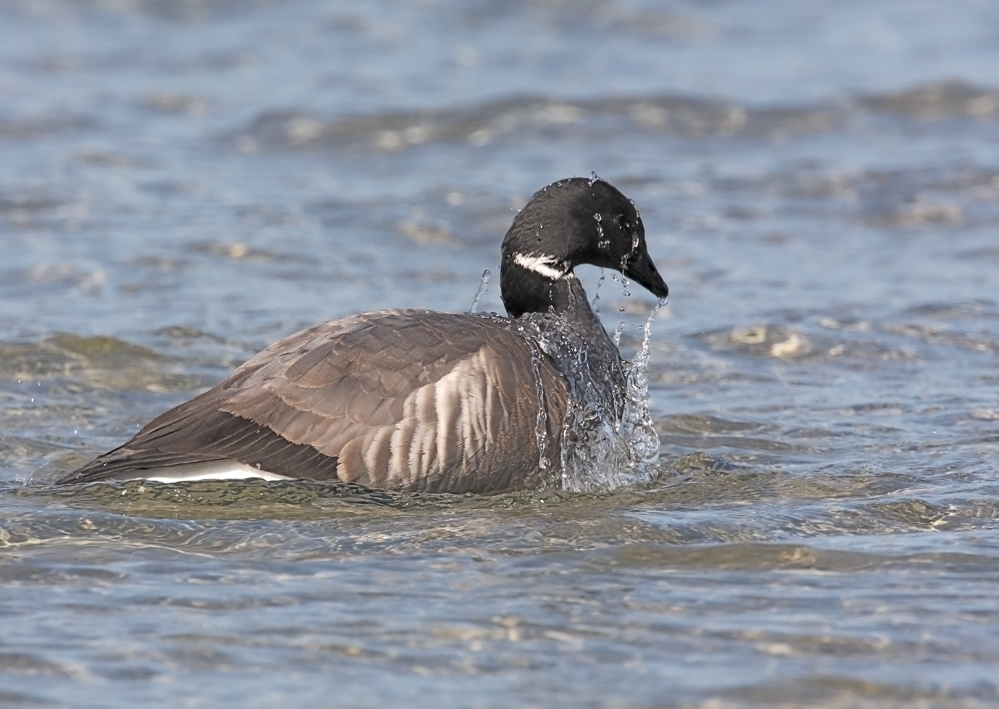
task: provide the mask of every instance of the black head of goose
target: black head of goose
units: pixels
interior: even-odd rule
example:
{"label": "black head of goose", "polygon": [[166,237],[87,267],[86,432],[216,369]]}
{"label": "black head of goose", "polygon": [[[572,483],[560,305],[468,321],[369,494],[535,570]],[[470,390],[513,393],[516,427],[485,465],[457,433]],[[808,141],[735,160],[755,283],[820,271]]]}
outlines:
{"label": "black head of goose", "polygon": [[570,403],[570,383],[520,324],[536,314],[562,314],[591,353],[597,369],[618,371],[619,355],[592,311],[572,268],[586,263],[619,271],[662,299],[668,292],[647,251],[643,224],[631,201],[611,185],[598,179],[571,178],[540,189],[516,217],[502,244],[501,297],[511,319],[415,310],[389,310],[365,313],[322,324],[291,336],[263,350],[210,390],[158,416],[127,442],[60,479],[59,483],[141,479],[164,481],[242,478],[340,480],[378,488],[406,491],[493,493],[538,486],[559,486],[559,477],[544,461],[560,461],[562,429]]}

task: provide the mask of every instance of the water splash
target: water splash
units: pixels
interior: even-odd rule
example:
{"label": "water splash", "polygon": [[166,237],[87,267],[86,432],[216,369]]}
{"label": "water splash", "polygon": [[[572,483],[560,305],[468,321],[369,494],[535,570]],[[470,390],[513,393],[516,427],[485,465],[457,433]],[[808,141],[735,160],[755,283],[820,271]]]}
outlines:
{"label": "water splash", "polygon": [[600,274],[595,286],[593,298],[591,302],[591,307],[595,313],[600,313],[598,308],[600,300],[600,289],[606,279],[606,275],[605,271],[602,267],[599,271]]}
{"label": "water splash", "polygon": [[[619,319],[610,337],[615,347],[619,347],[622,334],[625,328],[625,323],[623,319]],[[628,289],[630,283],[626,277],[620,276],[616,273],[612,273],[612,279],[622,284],[622,294],[626,297],[630,297],[630,292]],[[625,306],[621,305],[618,309],[620,313],[625,313]]]}
{"label": "water splash", "polygon": [[536,342],[529,340],[531,351],[532,367],[536,388],[536,393],[539,406],[535,427],[536,444],[539,452],[539,468],[542,472],[549,468],[549,461],[546,455],[547,443],[547,408],[543,382],[540,370],[540,363],[543,356]]}
{"label": "water splash", "polygon": [[[661,302],[652,312],[644,327],[645,335],[642,346],[632,363],[623,362],[606,337],[606,347],[588,341],[575,331],[564,314],[525,314],[513,327],[559,368],[569,386],[570,400],[561,434],[561,488],[581,492],[605,490],[648,482],[658,472],[659,440],[649,409],[648,360],[652,324],[661,306]],[[539,416],[536,428],[541,459],[545,462],[547,421]],[[539,404],[544,404],[543,392],[538,390]],[[541,380],[534,360],[536,382]]]}
{"label": "water splash", "polygon": [[644,326],[642,343],[632,362],[626,366],[626,374],[628,405],[628,410],[633,416],[626,421],[631,427],[625,432],[631,444],[631,453],[643,464],[649,466],[657,466],[659,459],[660,440],[655,428],[649,407],[650,403],[648,368],[652,326],[666,300],[661,298],[650,313]]}
{"label": "water splash", "polygon": [[480,300],[484,294],[488,292],[488,284],[491,277],[491,271],[487,268],[482,274],[479,287],[477,290],[470,308],[469,313],[476,313],[477,311]]}
{"label": "water splash", "polygon": [[[616,347],[620,347],[620,341],[625,327],[625,323],[623,319],[618,321],[618,322],[614,330],[611,335],[611,340]],[[619,307],[619,311],[623,313],[625,309],[624,306]]]}

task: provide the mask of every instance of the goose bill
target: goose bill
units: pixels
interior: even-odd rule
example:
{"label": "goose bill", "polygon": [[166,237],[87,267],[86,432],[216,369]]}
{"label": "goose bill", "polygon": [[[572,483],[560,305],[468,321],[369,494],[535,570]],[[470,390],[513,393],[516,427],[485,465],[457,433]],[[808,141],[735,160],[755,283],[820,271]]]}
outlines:
{"label": "goose bill", "polygon": [[629,261],[624,271],[624,275],[643,286],[658,298],[663,299],[668,296],[668,287],[661,276],[647,253],[642,253]]}

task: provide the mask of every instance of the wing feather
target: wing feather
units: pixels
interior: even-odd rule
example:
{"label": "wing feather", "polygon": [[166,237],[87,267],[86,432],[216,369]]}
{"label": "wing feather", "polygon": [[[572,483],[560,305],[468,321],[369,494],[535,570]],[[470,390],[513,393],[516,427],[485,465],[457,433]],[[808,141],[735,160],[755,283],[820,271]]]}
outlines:
{"label": "wing feather", "polygon": [[[154,419],[125,445],[104,455],[59,482],[128,477],[153,468],[229,459],[288,477],[346,480],[389,489],[441,491],[501,491],[540,481],[537,421],[539,404],[547,408],[546,457],[557,461],[561,427],[567,403],[567,388],[554,366],[502,320],[422,311],[381,311],[329,322],[296,334],[263,350],[210,390]],[[543,377],[540,388],[534,371]]]}

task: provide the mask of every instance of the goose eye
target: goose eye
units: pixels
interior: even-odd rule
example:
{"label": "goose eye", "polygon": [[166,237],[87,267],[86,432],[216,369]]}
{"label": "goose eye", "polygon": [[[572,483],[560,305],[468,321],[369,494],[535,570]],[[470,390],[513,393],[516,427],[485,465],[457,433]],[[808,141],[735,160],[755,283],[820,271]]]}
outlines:
{"label": "goose eye", "polygon": [[623,215],[617,215],[616,220],[617,224],[622,231],[628,232],[632,230],[632,225],[630,221],[627,216],[622,214]]}

